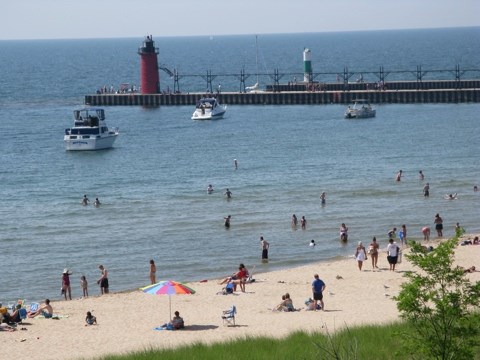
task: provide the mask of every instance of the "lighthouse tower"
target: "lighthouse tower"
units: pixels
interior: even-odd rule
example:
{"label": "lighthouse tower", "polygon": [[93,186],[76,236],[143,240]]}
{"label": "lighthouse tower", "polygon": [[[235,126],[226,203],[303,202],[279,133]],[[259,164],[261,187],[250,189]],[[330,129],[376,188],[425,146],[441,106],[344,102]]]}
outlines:
{"label": "lighthouse tower", "polygon": [[151,35],[146,37],[141,47],[139,47],[138,52],[141,58],[141,90],[142,94],[155,94],[160,92],[160,86],[157,55],[158,55],[158,48],[155,48],[153,39]]}
{"label": "lighthouse tower", "polygon": [[303,53],[304,69],[304,82],[308,83],[312,82],[313,78],[312,72],[311,57],[311,51],[307,48],[305,48]]}

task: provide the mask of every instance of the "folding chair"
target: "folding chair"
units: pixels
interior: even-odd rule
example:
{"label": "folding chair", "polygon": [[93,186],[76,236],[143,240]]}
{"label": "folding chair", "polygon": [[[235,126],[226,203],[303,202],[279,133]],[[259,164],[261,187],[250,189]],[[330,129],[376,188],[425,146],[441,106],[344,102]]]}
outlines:
{"label": "folding chair", "polygon": [[235,326],[235,321],[236,307],[234,304],[231,308],[222,312],[222,316],[223,324],[228,326],[231,325]]}
{"label": "folding chair", "polygon": [[36,313],[34,312],[38,311],[40,305],[38,304],[40,303],[31,303],[29,310],[30,313]]}

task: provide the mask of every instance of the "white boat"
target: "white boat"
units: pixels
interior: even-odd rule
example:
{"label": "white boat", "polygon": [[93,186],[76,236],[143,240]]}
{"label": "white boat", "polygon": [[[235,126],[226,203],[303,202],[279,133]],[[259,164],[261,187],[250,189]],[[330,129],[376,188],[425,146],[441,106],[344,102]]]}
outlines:
{"label": "white boat", "polygon": [[353,106],[348,106],[348,107],[345,113],[345,118],[349,119],[352,118],[366,118],[375,117],[376,115],[376,110],[371,107],[367,100],[356,100]]}
{"label": "white boat", "polygon": [[195,110],[192,115],[191,120],[202,120],[221,119],[224,115],[226,111],[226,105],[220,105],[216,98],[212,97],[206,98],[201,98],[197,104]]}
{"label": "white boat", "polygon": [[118,128],[109,128],[106,123],[104,110],[100,108],[86,107],[74,110],[74,127],[66,129],[64,137],[65,147],[67,151],[86,150],[97,150],[111,148],[119,133]]}

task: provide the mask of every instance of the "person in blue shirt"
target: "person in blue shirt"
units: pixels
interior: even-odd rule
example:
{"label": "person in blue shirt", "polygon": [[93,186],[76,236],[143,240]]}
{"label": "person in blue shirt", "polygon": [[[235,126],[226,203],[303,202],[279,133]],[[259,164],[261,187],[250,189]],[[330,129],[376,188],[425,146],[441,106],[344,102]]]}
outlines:
{"label": "person in blue shirt", "polygon": [[318,274],[315,274],[314,277],[312,284],[313,299],[315,304],[314,308],[316,312],[317,306],[317,301],[319,301],[320,305],[322,311],[325,311],[324,307],[323,296],[323,291],[325,290],[326,286],[324,282],[320,279]]}

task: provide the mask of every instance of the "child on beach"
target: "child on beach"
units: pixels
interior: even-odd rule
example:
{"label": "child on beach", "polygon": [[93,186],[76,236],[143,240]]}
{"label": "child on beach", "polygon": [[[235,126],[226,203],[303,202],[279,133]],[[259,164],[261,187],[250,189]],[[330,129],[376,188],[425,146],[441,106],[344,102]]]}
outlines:
{"label": "child on beach", "polygon": [[81,276],[80,285],[82,289],[83,293],[83,297],[88,297],[88,283],[86,278],[83,274],[83,276]]}
{"label": "child on beach", "polygon": [[98,324],[97,323],[96,317],[92,315],[92,314],[89,310],[86,315],[85,322],[86,322],[85,326],[94,325]]}

